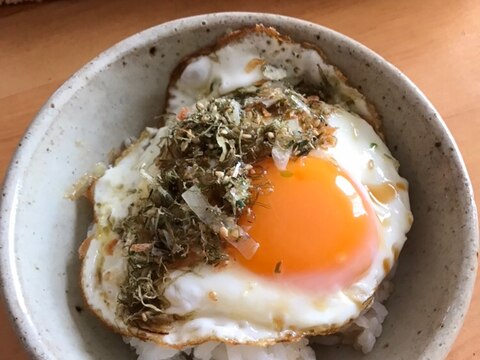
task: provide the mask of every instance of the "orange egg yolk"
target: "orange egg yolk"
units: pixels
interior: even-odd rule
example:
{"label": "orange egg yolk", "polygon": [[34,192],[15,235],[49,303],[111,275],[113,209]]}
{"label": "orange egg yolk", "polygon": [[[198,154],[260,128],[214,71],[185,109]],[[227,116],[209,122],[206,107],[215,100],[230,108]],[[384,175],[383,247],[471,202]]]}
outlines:
{"label": "orange egg yolk", "polygon": [[360,278],[370,267],[377,251],[379,242],[376,215],[363,188],[352,181],[346,173],[330,161],[310,156],[290,161],[285,171],[278,170],[271,159],[262,162],[258,165],[264,172],[264,176],[254,182],[254,186],[264,187],[265,183],[270,183],[272,191],[260,192],[252,208],[254,219],[244,213],[239,223],[260,246],[251,259],[247,259],[237,253],[233,255],[244,267],[257,274],[281,280],[303,288],[329,291],[350,285]]}

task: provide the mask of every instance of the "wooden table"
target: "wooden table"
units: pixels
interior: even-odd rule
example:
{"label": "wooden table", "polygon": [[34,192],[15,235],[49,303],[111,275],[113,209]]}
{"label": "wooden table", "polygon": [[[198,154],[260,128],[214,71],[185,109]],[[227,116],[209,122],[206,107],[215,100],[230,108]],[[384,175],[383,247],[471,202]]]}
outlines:
{"label": "wooden table", "polygon": [[[254,0],[241,0],[233,7],[229,1],[196,2],[185,0],[164,1],[146,0],[139,2],[131,0],[108,1],[100,0],[78,1],[47,1],[37,4],[0,7],[0,179],[4,176],[11,157],[22,134],[42,104],[71,74],[100,52],[122,39],[145,28],[176,18],[215,11],[246,11],[273,12],[305,19],[337,30],[363,43],[397,66],[418,85],[437,108],[450,128],[462,152],[471,176],[476,194],[480,196],[480,83],[480,0],[465,1],[415,0],[402,1],[306,0],[302,1]],[[447,360],[480,358],[480,285],[477,284],[472,304],[462,329]],[[8,320],[4,306],[0,304],[0,359],[28,359]]]}

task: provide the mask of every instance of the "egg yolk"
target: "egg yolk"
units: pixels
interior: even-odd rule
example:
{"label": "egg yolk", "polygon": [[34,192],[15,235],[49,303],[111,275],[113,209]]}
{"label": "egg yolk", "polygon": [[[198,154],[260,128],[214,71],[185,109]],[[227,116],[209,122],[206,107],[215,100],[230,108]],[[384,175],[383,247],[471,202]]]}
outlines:
{"label": "egg yolk", "polygon": [[352,284],[371,266],[378,247],[379,240],[375,213],[364,190],[351,180],[347,174],[331,161],[310,156],[290,161],[285,171],[278,170],[271,159],[259,163],[259,168],[263,170],[264,176],[254,182],[260,189],[269,183],[272,191],[260,191],[252,208],[254,219],[245,213],[238,222],[260,246],[251,259],[247,259],[238,254],[234,256],[244,267],[257,274],[276,278],[304,288],[327,291],[344,287]]}

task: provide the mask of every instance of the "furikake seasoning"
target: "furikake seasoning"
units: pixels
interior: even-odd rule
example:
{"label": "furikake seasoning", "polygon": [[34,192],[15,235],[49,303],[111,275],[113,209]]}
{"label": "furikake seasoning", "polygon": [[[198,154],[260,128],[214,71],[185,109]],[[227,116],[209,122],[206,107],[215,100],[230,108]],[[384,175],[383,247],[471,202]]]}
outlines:
{"label": "furikake seasoning", "polygon": [[114,230],[120,235],[128,253],[128,274],[120,292],[118,312],[127,323],[146,329],[166,326],[177,318],[164,312],[170,306],[163,293],[170,280],[168,273],[174,269],[190,269],[201,263],[217,266],[224,264],[229,260],[226,246],[246,247],[247,251],[254,251],[255,241],[236,223],[242,214],[254,218],[251,208],[260,192],[272,189],[270,184],[263,178],[262,161],[272,157],[276,164],[306,155],[313,149],[330,145],[334,142],[333,130],[325,124],[322,109],[322,102],[318,95],[303,95],[283,82],[268,82],[261,85],[241,89],[220,98],[202,100],[190,108],[182,110],[176,118],[172,115],[165,115],[164,120],[168,127],[165,138],[160,144],[160,155],[154,160],[159,172],[150,180],[149,197],[140,200],[136,207],[139,211],[123,220]]}

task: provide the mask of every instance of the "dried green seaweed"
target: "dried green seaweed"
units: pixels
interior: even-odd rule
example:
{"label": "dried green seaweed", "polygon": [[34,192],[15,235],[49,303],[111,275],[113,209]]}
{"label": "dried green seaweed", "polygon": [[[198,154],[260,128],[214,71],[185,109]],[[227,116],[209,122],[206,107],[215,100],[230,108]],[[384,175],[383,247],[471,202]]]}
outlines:
{"label": "dried green seaweed", "polygon": [[[237,224],[239,217],[246,211],[250,212],[257,195],[271,186],[262,177],[261,161],[272,155],[272,150],[285,153],[294,158],[305,155],[319,146],[325,146],[333,141],[332,130],[326,126],[323,116],[321,102],[316,96],[305,97],[283,83],[269,82],[262,85],[244,88],[226,96],[197,103],[193,108],[181,110],[181,122],[165,114],[165,121],[170,124],[168,136],[165,140],[155,161],[158,172],[151,180],[149,197],[136,204],[137,213],[128,217],[114,230],[120,234],[128,252],[128,275],[120,293],[118,312],[126,322],[141,328],[166,329],[175,318],[164,313],[170,305],[163,292],[170,280],[169,273],[174,269],[188,269],[200,263],[216,266],[228,260],[226,245],[228,240],[240,241],[242,236],[247,236]],[[196,198],[206,208],[199,212],[188,199]]]}

